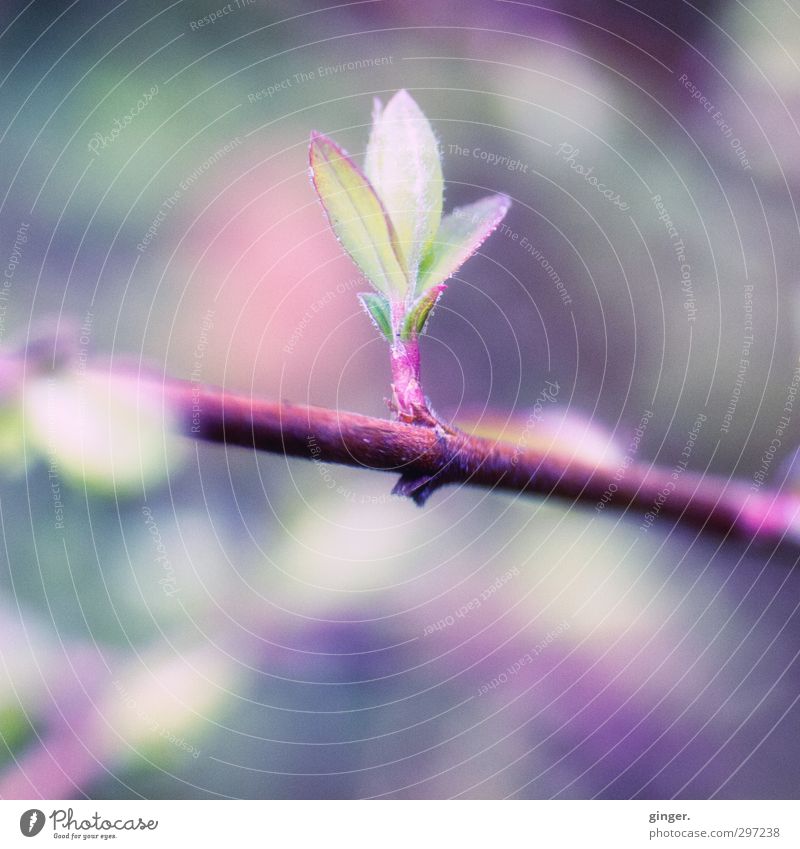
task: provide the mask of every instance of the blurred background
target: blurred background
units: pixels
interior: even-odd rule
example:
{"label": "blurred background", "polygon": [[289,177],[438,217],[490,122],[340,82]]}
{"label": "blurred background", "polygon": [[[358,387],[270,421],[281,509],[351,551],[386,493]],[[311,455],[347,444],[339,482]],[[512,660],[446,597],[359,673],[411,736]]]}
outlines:
{"label": "blurred background", "polygon": [[[308,133],[316,128],[363,157],[373,101],[406,87],[428,115],[441,143],[448,209],[500,190],[514,199],[504,225],[453,280],[422,344],[426,393],[441,416],[513,438],[566,440],[616,467],[627,456],[673,468],[691,441],[689,468],[791,489],[800,420],[792,401],[799,379],[800,8],[790,2],[457,2],[147,2],[8,2],[0,10],[0,342],[5,347],[0,414],[0,796],[6,798],[354,798],[358,797],[681,798],[796,797],[800,780],[797,552],[687,530],[662,517],[643,529],[641,514],[456,487],[438,491],[424,509],[389,495],[390,476],[186,441],[172,432],[159,400],[140,397],[124,374],[172,375],[241,393],[387,416],[388,353],[355,298],[365,285],[326,225],[306,175]],[[536,399],[555,382],[559,389],[538,415]]]}

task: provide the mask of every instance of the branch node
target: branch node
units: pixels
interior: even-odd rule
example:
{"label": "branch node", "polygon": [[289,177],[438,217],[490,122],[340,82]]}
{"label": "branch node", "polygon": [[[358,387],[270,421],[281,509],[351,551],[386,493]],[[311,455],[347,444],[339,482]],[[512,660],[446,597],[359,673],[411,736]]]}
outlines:
{"label": "branch node", "polygon": [[423,507],[428,499],[443,482],[439,474],[425,475],[410,473],[403,473],[392,490],[392,494],[411,498],[417,506]]}

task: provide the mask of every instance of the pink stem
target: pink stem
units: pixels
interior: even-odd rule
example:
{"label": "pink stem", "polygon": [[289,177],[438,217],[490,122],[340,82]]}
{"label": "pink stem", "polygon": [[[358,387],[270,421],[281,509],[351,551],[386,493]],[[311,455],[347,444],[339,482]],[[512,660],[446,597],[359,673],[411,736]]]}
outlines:
{"label": "pink stem", "polygon": [[392,346],[391,351],[392,383],[394,401],[399,420],[412,423],[422,418],[426,418],[430,416],[420,380],[420,357],[418,340],[402,341],[398,339]]}

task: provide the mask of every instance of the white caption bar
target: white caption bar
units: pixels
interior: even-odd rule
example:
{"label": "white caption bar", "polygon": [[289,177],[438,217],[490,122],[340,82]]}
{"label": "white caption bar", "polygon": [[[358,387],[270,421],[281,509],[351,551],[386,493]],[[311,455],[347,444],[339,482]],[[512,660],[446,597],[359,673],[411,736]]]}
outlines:
{"label": "white caption bar", "polygon": [[617,849],[656,847],[794,847],[800,846],[800,803],[793,801],[694,801],[688,802],[604,801],[107,801],[0,801],[0,843],[3,847],[87,843],[121,846],[183,847],[221,845],[228,849],[241,846],[268,846],[383,847],[387,849],[445,845],[460,849],[553,846],[610,847]]}

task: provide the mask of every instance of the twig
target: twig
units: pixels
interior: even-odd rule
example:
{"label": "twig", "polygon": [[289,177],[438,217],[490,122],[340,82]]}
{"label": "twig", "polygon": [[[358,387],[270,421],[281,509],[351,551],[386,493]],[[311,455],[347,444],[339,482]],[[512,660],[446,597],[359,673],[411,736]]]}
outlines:
{"label": "twig", "polygon": [[601,500],[618,508],[632,507],[658,517],[669,516],[687,524],[765,542],[800,542],[800,496],[753,487],[747,482],[683,472],[677,481],[671,471],[641,463],[631,464],[611,497],[607,491],[614,471],[578,460],[566,462],[561,455],[540,452],[458,431],[407,424],[322,408],[272,403],[225,393],[221,390],[181,381],[171,381],[164,387],[178,424],[187,436],[212,442],[253,448],[294,457],[397,473],[401,476],[393,491],[422,503],[439,487],[446,484],[467,484],[520,493],[557,496],[597,507]]}

